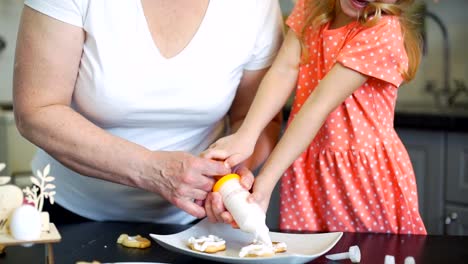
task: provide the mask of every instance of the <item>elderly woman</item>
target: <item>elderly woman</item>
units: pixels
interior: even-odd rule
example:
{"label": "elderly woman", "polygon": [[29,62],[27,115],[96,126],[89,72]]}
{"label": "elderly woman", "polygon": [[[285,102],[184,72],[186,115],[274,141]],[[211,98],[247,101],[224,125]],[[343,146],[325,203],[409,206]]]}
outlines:
{"label": "elderly woman", "polygon": [[[197,155],[218,138],[237,129],[246,114],[259,83],[275,56],[282,40],[282,21],[278,2],[267,0],[131,0],[125,1],[103,0],[26,0],[19,29],[14,76],[14,108],[17,125],[22,135],[39,147],[33,162],[33,172],[50,163],[58,187],[56,202],[63,208],[88,219],[180,223],[188,223],[207,214],[203,204],[214,182],[213,176],[232,172],[222,162],[202,158]],[[244,186],[249,187],[254,179],[250,170],[261,164],[278,139],[281,120],[279,116],[265,129],[252,157],[235,170],[243,176]],[[220,214],[223,209],[218,199],[210,199],[210,214]]]}

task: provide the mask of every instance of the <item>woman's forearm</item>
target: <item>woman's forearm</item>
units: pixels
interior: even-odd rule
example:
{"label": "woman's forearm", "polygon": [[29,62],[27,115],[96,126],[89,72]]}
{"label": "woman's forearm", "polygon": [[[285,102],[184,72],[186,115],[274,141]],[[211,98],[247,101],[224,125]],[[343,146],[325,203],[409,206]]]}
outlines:
{"label": "woman's forearm", "polygon": [[18,128],[21,134],[30,141],[46,151],[60,162],[81,174],[95,177],[114,182],[137,187],[139,177],[144,174],[145,157],[150,153],[147,149],[110,134],[96,126],[69,107],[62,105],[49,105],[27,112],[23,112],[16,115]]}
{"label": "woman's forearm", "polygon": [[82,174],[130,185],[135,187],[138,175],[142,173],[141,162],[145,155],[145,149],[136,145],[113,136],[99,128],[70,108],[83,50],[86,34],[82,28],[58,21],[37,11],[25,6],[18,32],[13,79],[13,98],[15,119],[19,131],[25,138],[43,149],[63,164]]}

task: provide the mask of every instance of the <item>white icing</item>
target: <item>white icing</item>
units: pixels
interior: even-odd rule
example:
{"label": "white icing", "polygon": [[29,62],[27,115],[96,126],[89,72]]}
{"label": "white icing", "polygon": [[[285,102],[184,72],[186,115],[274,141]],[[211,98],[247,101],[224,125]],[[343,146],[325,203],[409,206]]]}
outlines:
{"label": "white icing", "polygon": [[271,239],[269,235],[269,230],[265,225],[264,227],[258,228],[255,231],[254,236],[255,234],[254,244],[264,244],[269,246],[273,246],[272,245]]}
{"label": "white icing", "polygon": [[208,247],[213,246],[217,247],[221,246],[225,244],[225,240],[217,236],[213,235],[209,235],[207,236],[195,237],[191,237],[188,239],[188,243],[193,245],[194,249],[201,251],[205,251]]}
{"label": "white icing", "polygon": [[244,257],[248,255],[255,256],[259,256],[270,255],[275,254],[275,253],[278,249],[282,249],[286,250],[288,248],[287,247],[286,243],[282,242],[277,242],[270,245],[268,245],[259,241],[255,241],[251,244],[242,248],[239,254],[240,257]]}
{"label": "white icing", "polygon": [[273,249],[274,247],[275,251],[278,249],[282,249],[287,250],[287,246],[286,243],[282,242],[278,242],[273,244]]}
{"label": "white icing", "polygon": [[255,244],[251,244],[247,246],[241,248],[239,255],[239,257],[244,257],[248,255],[255,256],[273,255],[275,252],[274,248],[265,244],[261,243],[257,243]]}

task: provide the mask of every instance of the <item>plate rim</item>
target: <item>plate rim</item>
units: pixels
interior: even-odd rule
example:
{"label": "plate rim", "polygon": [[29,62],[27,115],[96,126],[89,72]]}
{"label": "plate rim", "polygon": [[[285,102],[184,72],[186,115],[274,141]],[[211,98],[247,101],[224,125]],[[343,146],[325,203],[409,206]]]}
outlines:
{"label": "plate rim", "polygon": [[[277,261],[286,260],[293,258],[299,259],[304,262],[310,261],[321,256],[326,254],[329,251],[340,241],[342,237],[344,232],[337,231],[335,232],[311,233],[297,233],[300,235],[334,235],[333,241],[326,246],[324,250],[319,253],[313,254],[307,255],[309,254],[290,253],[287,255],[277,255],[269,257],[255,258],[245,258],[230,256],[221,256],[213,254],[201,252],[190,250],[187,248],[182,248],[179,246],[173,245],[164,241],[164,238],[182,235],[187,232],[191,232],[191,229],[198,225],[194,225],[194,226],[179,232],[171,234],[159,234],[149,233],[150,237],[158,244],[168,250],[177,252],[178,253],[193,257],[216,261],[232,263],[239,263],[239,261],[247,263],[259,263],[259,260],[264,261],[273,260]],[[269,233],[282,234],[294,234],[296,233],[276,232],[271,232]]]}

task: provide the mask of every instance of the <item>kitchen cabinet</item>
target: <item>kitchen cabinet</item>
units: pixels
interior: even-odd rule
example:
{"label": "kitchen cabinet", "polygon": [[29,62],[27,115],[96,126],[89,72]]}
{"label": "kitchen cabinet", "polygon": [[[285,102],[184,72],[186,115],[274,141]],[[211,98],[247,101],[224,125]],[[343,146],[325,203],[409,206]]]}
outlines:
{"label": "kitchen cabinet", "polygon": [[445,208],[446,217],[445,215],[446,233],[454,235],[468,235],[468,134],[458,133],[449,133],[447,139],[447,167],[446,198],[447,204]]}
{"label": "kitchen cabinet", "polygon": [[447,140],[447,174],[446,197],[448,202],[468,204],[468,134],[456,133],[449,133]]}
{"label": "kitchen cabinet", "polygon": [[445,138],[444,133],[423,130],[421,131],[409,129],[397,129],[397,132],[405,146],[411,159],[416,178],[418,190],[419,210],[427,229],[428,233],[433,234],[443,234],[443,222],[444,202],[443,193],[445,164]]}
{"label": "kitchen cabinet", "polygon": [[444,131],[435,131],[401,128],[396,130],[408,151],[415,171],[418,188],[419,202],[420,212],[429,234],[468,235],[468,172],[467,168],[468,162],[468,134],[464,133]]}
{"label": "kitchen cabinet", "polygon": [[445,222],[445,233],[448,235],[459,235],[468,236],[468,206],[462,206],[452,205],[448,204],[445,208],[446,216],[444,220]]}

